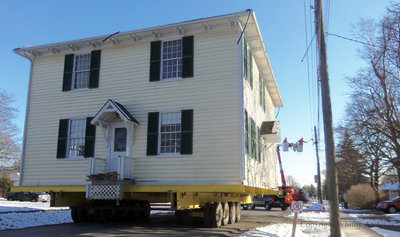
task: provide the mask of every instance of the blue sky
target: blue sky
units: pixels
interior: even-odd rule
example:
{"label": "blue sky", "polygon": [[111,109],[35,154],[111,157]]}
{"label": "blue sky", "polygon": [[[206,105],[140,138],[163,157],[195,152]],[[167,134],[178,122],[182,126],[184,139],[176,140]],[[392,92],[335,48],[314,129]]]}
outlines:
{"label": "blue sky", "polygon": [[[317,101],[314,95],[316,94],[315,43],[310,47],[307,68],[307,57],[301,62],[306,50],[306,34],[309,43],[314,31],[310,7],[315,2],[309,0],[265,1],[241,1],[233,0],[211,1],[207,0],[197,1],[163,1],[159,0],[147,1],[83,1],[79,0],[57,1],[46,0],[40,1],[2,0],[0,4],[0,87],[13,94],[16,99],[15,105],[20,111],[16,123],[23,132],[30,64],[28,60],[12,52],[14,48],[47,44],[109,34],[119,31],[128,31],[194,19],[236,12],[251,8],[255,12],[284,104],[277,118],[281,123],[282,138],[288,137],[289,142],[295,142],[302,137],[307,141],[313,137],[312,128],[316,122]],[[357,55],[357,50],[361,45],[331,36],[328,39],[328,58],[334,123],[338,123],[343,116],[348,90],[345,78],[353,75],[364,65]],[[325,11],[326,31],[348,37],[353,37],[352,25],[356,25],[361,18],[380,19],[390,1],[380,0],[339,0],[329,1],[323,0]],[[316,172],[316,159],[311,141],[304,146],[304,153],[287,152],[282,153],[283,165],[285,174],[294,176],[302,185],[313,183]],[[322,166],[325,170],[324,151],[320,150]],[[308,86],[312,88],[310,99]]]}

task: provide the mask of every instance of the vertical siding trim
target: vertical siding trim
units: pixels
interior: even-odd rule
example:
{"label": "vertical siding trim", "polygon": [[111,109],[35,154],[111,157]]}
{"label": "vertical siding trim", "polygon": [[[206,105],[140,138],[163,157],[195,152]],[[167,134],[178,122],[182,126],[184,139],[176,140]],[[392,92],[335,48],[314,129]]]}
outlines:
{"label": "vertical siding trim", "polygon": [[[244,129],[243,131],[244,123],[244,86],[243,82],[244,72],[243,47],[243,36],[238,45],[237,43],[238,61],[238,69],[239,67],[238,76],[239,101],[238,106],[239,106],[238,110],[239,116],[239,134],[240,154],[240,181],[244,182],[245,178],[245,169],[244,146]],[[237,16],[236,18],[236,22],[238,22],[238,27],[237,38],[238,36],[239,38],[242,33],[242,27],[238,18]]]}

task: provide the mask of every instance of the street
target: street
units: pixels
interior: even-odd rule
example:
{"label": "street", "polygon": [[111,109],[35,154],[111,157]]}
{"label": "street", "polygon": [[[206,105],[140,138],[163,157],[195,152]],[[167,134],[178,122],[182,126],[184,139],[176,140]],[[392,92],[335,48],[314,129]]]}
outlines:
{"label": "street", "polygon": [[204,228],[200,223],[187,227],[178,226],[175,222],[173,212],[169,213],[162,213],[150,216],[148,222],[142,222],[102,223],[83,223],[75,224],[73,223],[38,227],[13,230],[1,231],[1,237],[12,236],[100,236],[159,236],[163,235],[184,236],[236,236],[254,228],[264,226],[275,223],[282,223],[284,222],[291,223],[292,221],[283,217],[291,213],[288,211],[282,211],[279,209],[272,209],[270,212],[260,207],[254,210],[242,210],[242,218],[240,222],[219,228],[220,229]]}

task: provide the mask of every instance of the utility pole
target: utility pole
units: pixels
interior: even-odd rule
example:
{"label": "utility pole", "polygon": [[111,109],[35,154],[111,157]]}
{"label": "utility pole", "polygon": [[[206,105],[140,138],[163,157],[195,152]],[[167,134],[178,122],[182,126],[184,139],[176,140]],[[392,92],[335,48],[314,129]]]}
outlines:
{"label": "utility pole", "polygon": [[339,211],[339,203],[336,168],[336,161],[333,132],[332,121],[332,112],[331,105],[327,59],[324,24],[323,19],[322,4],[322,0],[315,0],[315,8],[316,32],[318,40],[319,58],[319,73],[321,80],[321,84],[323,115],[324,126],[325,146],[325,151],[327,171],[328,197],[329,201],[330,221],[330,228],[331,236],[336,237],[340,237],[341,235],[339,219],[340,218]]}
{"label": "utility pole", "polygon": [[317,161],[317,185],[318,199],[321,204],[323,204],[322,198],[321,179],[320,166],[319,157],[319,153],[318,140],[316,126],[314,126],[315,138],[316,153]]}

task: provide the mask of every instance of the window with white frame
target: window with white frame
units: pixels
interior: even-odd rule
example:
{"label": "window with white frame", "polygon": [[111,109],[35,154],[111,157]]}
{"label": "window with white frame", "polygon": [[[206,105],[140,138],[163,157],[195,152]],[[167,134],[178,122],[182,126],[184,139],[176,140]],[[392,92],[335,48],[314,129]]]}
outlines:
{"label": "window with white frame", "polygon": [[181,112],[170,112],[166,113],[161,113],[160,126],[160,147],[159,154],[176,154],[180,153],[181,145]]}
{"label": "window with white frame", "polygon": [[180,40],[167,41],[163,42],[162,45],[162,76],[161,80],[164,80],[172,78],[177,78],[182,77],[182,39],[178,39]]}
{"label": "window with white frame", "polygon": [[69,124],[67,142],[67,156],[68,158],[75,157],[83,157],[84,154],[85,142],[86,120],[87,119],[71,119],[70,121],[69,119]]}
{"label": "window with white frame", "polygon": [[89,84],[90,67],[91,61],[91,54],[89,53],[87,54],[81,54],[75,55],[74,66],[73,76],[72,85],[72,89],[75,89],[88,88]]}

